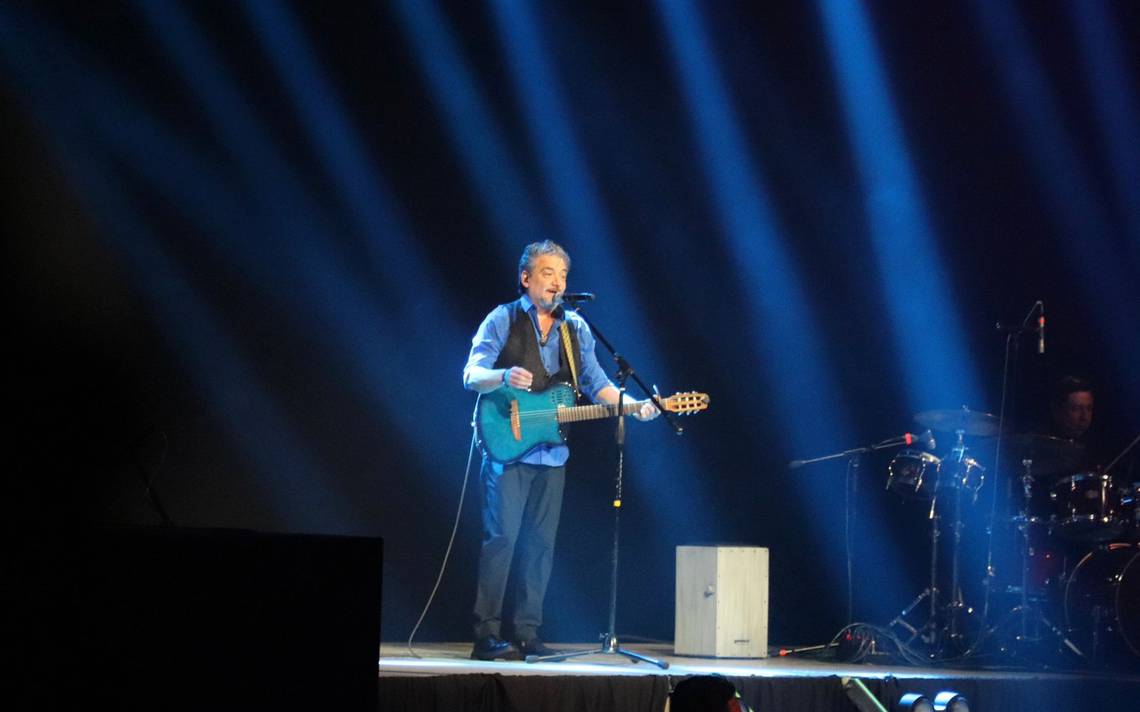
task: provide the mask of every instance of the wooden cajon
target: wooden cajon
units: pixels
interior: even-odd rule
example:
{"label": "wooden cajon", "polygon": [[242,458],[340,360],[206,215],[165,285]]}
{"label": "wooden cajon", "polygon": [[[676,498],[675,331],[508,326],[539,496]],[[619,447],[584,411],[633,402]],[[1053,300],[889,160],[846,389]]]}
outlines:
{"label": "wooden cajon", "polygon": [[675,654],[712,657],[755,658],[767,657],[769,581],[769,552],[767,548],[748,546],[677,546],[676,554]]}

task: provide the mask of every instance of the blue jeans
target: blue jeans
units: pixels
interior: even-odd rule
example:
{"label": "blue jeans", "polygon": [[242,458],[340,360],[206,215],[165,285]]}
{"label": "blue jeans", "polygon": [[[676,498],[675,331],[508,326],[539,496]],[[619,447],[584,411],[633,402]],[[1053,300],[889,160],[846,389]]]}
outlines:
{"label": "blue jeans", "polygon": [[474,609],[476,639],[491,635],[500,636],[504,595],[512,561],[518,548],[519,570],[513,622],[514,637],[519,640],[529,640],[535,637],[542,620],[543,603],[552,568],[554,547],[559,521],[565,481],[565,468],[517,463],[500,467],[485,459],[481,472],[484,499],[482,508],[483,538],[479,562],[477,591]]}

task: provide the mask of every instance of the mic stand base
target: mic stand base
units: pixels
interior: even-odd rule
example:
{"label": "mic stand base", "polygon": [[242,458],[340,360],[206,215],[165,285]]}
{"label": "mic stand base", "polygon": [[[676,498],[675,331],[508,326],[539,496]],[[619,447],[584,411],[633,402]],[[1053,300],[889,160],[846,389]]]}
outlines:
{"label": "mic stand base", "polygon": [[621,647],[615,634],[608,633],[601,636],[602,642],[601,647],[588,650],[544,656],[529,655],[524,659],[527,663],[550,662],[558,662],[569,659],[591,655],[602,654],[611,654],[623,656],[635,662],[647,662],[664,670],[669,668],[669,662],[651,657]]}

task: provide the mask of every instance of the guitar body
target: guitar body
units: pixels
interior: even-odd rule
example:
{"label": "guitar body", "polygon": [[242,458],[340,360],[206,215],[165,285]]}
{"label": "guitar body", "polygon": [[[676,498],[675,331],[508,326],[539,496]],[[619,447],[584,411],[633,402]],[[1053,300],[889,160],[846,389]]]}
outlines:
{"label": "guitar body", "polygon": [[[618,415],[616,406],[600,404],[576,406],[575,390],[563,383],[555,383],[539,393],[505,387],[482,395],[479,402],[476,424],[479,439],[485,454],[492,460],[504,464],[516,462],[541,445],[563,445],[565,441],[560,423],[614,417]],[[707,409],[709,405],[709,395],[697,392],[686,392],[663,398],[655,395],[654,400],[664,412],[686,416]],[[634,415],[643,405],[640,401],[626,400],[621,407],[622,415]]]}
{"label": "guitar body", "polygon": [[476,420],[478,435],[484,451],[490,459],[503,464],[516,462],[541,445],[557,445],[566,443],[556,414],[559,407],[575,406],[575,391],[564,383],[555,383],[540,393],[506,387],[482,395]]}

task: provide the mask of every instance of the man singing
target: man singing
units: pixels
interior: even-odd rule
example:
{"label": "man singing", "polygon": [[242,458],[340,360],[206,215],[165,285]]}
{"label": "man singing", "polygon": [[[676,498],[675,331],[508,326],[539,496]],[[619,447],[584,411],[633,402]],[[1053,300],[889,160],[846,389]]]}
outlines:
{"label": "man singing", "polygon": [[[516,462],[503,464],[484,457],[481,471],[483,537],[478,570],[472,658],[481,660],[514,659],[552,654],[536,634],[542,622],[543,602],[553,563],[553,554],[563,495],[568,447],[540,445]],[[619,392],[600,367],[595,354],[595,340],[583,318],[558,306],[570,270],[570,257],[560,245],[548,240],[527,245],[520,258],[518,276],[519,299],[493,309],[478,327],[463,374],[464,387],[482,394],[504,387],[542,391],[555,382],[575,383],[580,394],[596,403],[617,405]],[[513,621],[513,644],[500,636],[505,585],[517,547],[519,551],[519,574]],[[659,413],[652,403],[644,400],[634,417],[649,421]]]}

